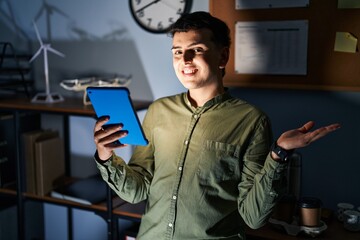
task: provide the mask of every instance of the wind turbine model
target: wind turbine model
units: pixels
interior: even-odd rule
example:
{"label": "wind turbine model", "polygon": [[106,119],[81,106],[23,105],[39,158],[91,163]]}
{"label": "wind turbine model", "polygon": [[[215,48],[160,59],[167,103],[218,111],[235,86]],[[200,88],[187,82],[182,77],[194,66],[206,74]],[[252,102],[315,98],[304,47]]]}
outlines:
{"label": "wind turbine model", "polygon": [[45,76],[46,92],[44,93],[38,93],[32,100],[32,102],[47,103],[49,103],[60,102],[64,100],[62,96],[60,94],[56,93],[50,93],[49,79],[48,66],[48,57],[47,52],[49,51],[59,56],[64,57],[66,56],[62,53],[52,48],[50,44],[43,43],[43,41],[42,41],[36,25],[34,21],[34,26],[36,33],[38,39],[40,43],[40,47],[39,49],[30,60],[31,63],[43,50],[44,60],[44,68]]}

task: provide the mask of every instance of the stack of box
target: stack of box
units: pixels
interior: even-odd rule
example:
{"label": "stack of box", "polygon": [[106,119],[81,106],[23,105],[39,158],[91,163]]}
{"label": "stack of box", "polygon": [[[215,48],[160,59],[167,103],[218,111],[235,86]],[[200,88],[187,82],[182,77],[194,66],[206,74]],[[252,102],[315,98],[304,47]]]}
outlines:
{"label": "stack of box", "polygon": [[27,132],[22,135],[22,139],[24,152],[26,175],[26,192],[36,194],[42,196],[49,194],[54,187],[53,185],[55,180],[65,175],[64,146],[63,140],[59,136],[58,132],[50,130],[34,130],[36,131]]}

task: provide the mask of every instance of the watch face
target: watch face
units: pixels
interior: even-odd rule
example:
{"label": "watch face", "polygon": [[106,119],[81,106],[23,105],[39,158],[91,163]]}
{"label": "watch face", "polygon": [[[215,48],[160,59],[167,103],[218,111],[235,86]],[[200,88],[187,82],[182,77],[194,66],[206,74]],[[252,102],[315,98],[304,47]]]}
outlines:
{"label": "watch face", "polygon": [[192,0],[130,0],[130,8],[132,15],[138,24],[144,29],[150,32],[157,33],[162,33],[167,32],[172,24],[182,15],[190,11]]}

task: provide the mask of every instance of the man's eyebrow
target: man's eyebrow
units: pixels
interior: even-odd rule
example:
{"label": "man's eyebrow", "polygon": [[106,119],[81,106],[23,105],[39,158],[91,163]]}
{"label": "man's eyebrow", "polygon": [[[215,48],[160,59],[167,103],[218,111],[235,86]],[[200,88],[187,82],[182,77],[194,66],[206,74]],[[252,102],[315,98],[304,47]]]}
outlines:
{"label": "man's eyebrow", "polygon": [[[186,47],[190,47],[200,44],[202,44],[202,42],[194,42],[190,44]],[[174,46],[170,49],[172,50],[177,49],[181,49],[181,47],[179,46]]]}

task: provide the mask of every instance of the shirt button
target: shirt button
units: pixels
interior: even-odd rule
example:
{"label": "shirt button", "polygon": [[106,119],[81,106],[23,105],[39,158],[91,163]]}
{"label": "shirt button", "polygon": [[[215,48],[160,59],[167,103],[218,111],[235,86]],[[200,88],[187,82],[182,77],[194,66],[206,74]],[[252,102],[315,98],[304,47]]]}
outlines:
{"label": "shirt button", "polygon": [[269,193],[271,197],[276,197],[278,195],[274,192],[272,191]]}
{"label": "shirt button", "polygon": [[181,171],[182,171],[182,167],[179,167],[178,170]]}
{"label": "shirt button", "polygon": [[175,194],[172,198],[175,200],[176,200],[177,196],[176,198]]}
{"label": "shirt button", "polygon": [[173,224],[171,223],[168,224],[169,227],[173,227]]}
{"label": "shirt button", "polygon": [[198,115],[196,115],[192,116],[196,119],[198,118]]}
{"label": "shirt button", "polygon": [[185,145],[188,145],[189,141],[187,139],[185,142]]}

